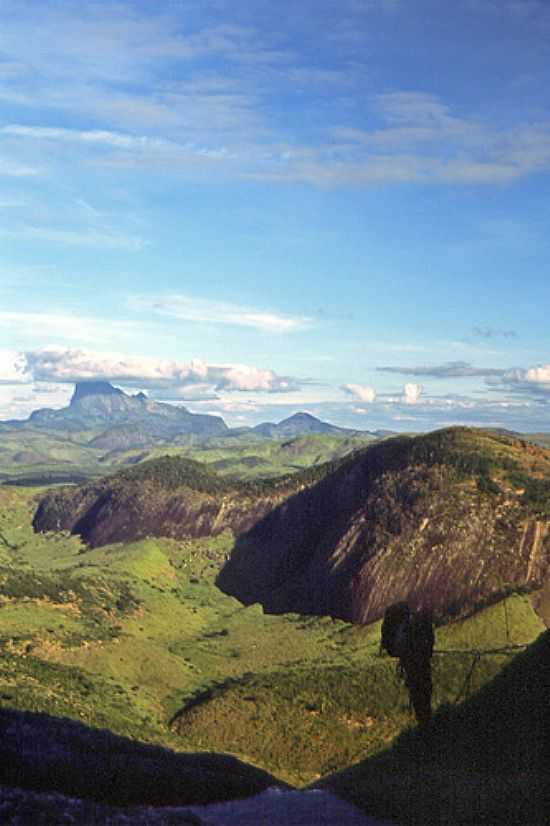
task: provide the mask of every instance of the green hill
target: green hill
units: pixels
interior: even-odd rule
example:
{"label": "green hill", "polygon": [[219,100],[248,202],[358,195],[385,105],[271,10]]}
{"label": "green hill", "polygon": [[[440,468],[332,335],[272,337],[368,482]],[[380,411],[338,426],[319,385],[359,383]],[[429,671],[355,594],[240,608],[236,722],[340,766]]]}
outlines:
{"label": "green hill", "polygon": [[365,623],[380,617],[389,604],[405,599],[417,607],[428,607],[443,616],[464,614],[515,589],[535,590],[542,587],[550,564],[550,451],[515,438],[468,428],[452,428],[420,436],[389,438],[347,458],[312,485],[308,485],[286,499],[237,539],[234,551],[218,580],[220,587],[245,602],[261,602],[267,611],[298,611],[336,616]]}

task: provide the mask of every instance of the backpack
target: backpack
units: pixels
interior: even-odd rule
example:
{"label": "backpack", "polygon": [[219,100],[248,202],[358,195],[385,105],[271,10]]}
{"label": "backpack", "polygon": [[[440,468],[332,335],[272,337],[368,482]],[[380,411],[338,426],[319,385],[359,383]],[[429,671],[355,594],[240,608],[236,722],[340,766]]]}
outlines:
{"label": "backpack", "polygon": [[431,612],[425,611],[415,614],[412,619],[410,631],[411,643],[411,647],[416,658],[426,660],[431,659],[435,642],[433,626],[433,620]]}
{"label": "backpack", "polygon": [[409,636],[410,614],[410,610],[407,602],[399,602],[387,608],[384,615],[381,632],[381,649],[384,649],[391,657],[400,657],[403,652]]}

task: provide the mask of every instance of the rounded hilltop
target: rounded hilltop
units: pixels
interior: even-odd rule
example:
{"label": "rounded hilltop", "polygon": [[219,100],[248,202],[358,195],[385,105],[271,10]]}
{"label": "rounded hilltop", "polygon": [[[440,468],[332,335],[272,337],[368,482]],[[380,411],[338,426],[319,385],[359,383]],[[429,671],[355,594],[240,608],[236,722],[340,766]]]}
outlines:
{"label": "rounded hilltop", "polygon": [[513,437],[469,428],[451,428],[419,436],[393,438],[374,444],[346,458],[278,479],[243,482],[221,478],[202,464],[177,457],[166,457],[142,463],[99,481],[51,491],[40,502],[34,521],[35,530],[65,529],[80,535],[91,547],[150,536],[192,537],[209,536],[230,528],[236,538],[233,553],[218,578],[219,587],[245,603],[260,602],[267,611],[328,614],[364,624],[380,617],[389,604],[406,599],[414,607],[427,607],[442,615],[461,615],[514,589],[534,591],[541,588],[550,560],[550,451]]}

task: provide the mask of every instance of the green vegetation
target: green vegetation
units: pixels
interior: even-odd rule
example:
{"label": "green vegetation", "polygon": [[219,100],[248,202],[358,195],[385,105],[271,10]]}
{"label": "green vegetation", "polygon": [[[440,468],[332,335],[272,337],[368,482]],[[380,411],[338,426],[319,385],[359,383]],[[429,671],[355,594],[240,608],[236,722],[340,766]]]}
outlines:
{"label": "green vegetation", "polygon": [[139,482],[150,482],[165,489],[172,490],[185,486],[201,492],[212,493],[230,489],[231,484],[219,477],[205,465],[190,459],[172,456],[164,456],[157,459],[153,459],[129,469],[121,471],[115,476],[116,480],[122,483],[126,481]]}
{"label": "green vegetation", "polygon": [[[381,751],[411,722],[406,689],[396,670],[396,660],[378,655],[379,623],[364,627],[355,627],[328,620],[324,656],[299,660],[267,673],[245,674],[242,679],[229,678],[192,698],[174,724],[174,729],[196,747],[219,751],[236,750],[242,757],[264,767],[291,783],[302,784]],[[458,702],[491,680],[513,656],[512,646],[534,639],[543,627],[526,597],[514,596],[506,600],[506,617],[503,603],[488,608],[469,619],[438,629],[436,653],[433,660],[434,709]],[[505,651],[478,656],[477,651],[501,649]],[[296,617],[297,628],[302,627],[303,618]],[[225,638],[217,643],[223,647],[229,641]]]}
{"label": "green vegetation", "polygon": [[142,446],[126,446],[135,440],[135,425],[120,426],[109,431],[109,446],[103,444],[96,430],[67,431],[24,428],[12,428],[0,423],[2,442],[0,449],[0,480],[19,485],[30,485],[79,482],[88,479],[94,479],[116,471],[168,456],[207,464],[221,476],[245,479],[271,478],[283,476],[342,457],[372,442],[374,438],[368,434],[347,435],[317,434],[284,439],[266,439],[247,433],[234,437],[185,435],[149,435]]}
{"label": "green vegetation", "polygon": [[[425,780],[414,774],[423,748],[415,733],[406,690],[393,659],[378,654],[380,623],[360,627],[330,618],[264,614],[260,605],[245,606],[216,589],[214,580],[234,546],[230,530],[204,539],[147,538],[128,544],[118,543],[90,550],[67,532],[32,533],[31,521],[39,490],[0,487],[0,707],[64,716],[138,740],[186,752],[201,751],[227,752],[264,769],[284,781],[301,785],[344,771],[330,781],[341,794],[370,809],[407,820],[407,806],[418,815],[426,799]],[[452,805],[458,824],[479,779],[480,818],[493,813],[498,774],[493,771],[504,748],[511,756],[504,769],[514,777],[538,767],[524,756],[540,754],[540,727],[535,727],[538,704],[535,647],[518,656],[515,646],[533,641],[544,628],[527,595],[513,594],[466,619],[438,627],[433,665],[436,724],[431,762],[417,770],[429,774],[438,806]],[[124,479],[151,473],[171,485],[183,478],[205,486],[218,477],[194,462],[161,460],[124,471]],[[498,734],[497,709],[510,708],[510,729]],[[471,755],[479,736],[485,746],[474,765]],[[517,781],[517,800],[535,786]],[[521,685],[534,686],[534,693],[519,702],[512,697],[523,697]],[[423,792],[415,797],[410,788],[414,781]],[[494,474],[503,485],[505,466]],[[523,714],[523,705],[531,705],[530,717]]]}
{"label": "green vegetation", "polygon": [[234,477],[223,477],[207,465],[181,456],[163,456],[156,459],[149,459],[130,469],[117,472],[114,476],[109,477],[110,486],[122,485],[126,482],[148,482],[158,487],[172,491],[182,487],[188,487],[198,492],[213,494],[236,491],[249,496],[262,495],[288,487],[296,488],[302,485],[310,485],[332,472],[338,467],[342,460],[335,459],[303,468],[294,472],[261,478],[242,479]]}

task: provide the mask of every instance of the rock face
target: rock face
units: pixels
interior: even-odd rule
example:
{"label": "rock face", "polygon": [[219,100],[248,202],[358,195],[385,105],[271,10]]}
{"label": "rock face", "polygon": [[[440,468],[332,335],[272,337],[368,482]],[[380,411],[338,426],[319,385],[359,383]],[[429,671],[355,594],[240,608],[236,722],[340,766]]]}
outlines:
{"label": "rock face", "polygon": [[191,413],[184,407],[151,401],[142,392],[131,396],[107,382],[99,381],[77,382],[69,407],[58,410],[43,409],[32,412],[27,424],[35,428],[64,431],[88,431],[96,433],[88,445],[108,449],[137,446],[183,434],[194,434],[202,436],[224,435],[228,429],[221,417]]}
{"label": "rock face", "polygon": [[[4,823],[175,823],[190,826],[198,821],[182,817],[157,818],[147,810],[120,812],[102,810],[105,805],[118,807],[198,805],[256,795],[269,788],[286,786],[268,773],[228,755],[199,753],[193,754],[176,753],[160,747],[138,742],[64,718],[3,708],[0,712],[0,724],[3,736],[0,798]],[[90,806],[90,801],[101,804],[98,812]],[[38,799],[31,793],[26,801],[23,790],[40,795]],[[13,820],[8,814],[14,812]]]}
{"label": "rock face", "polygon": [[76,383],[72,399],[71,400],[71,406],[90,396],[107,396],[111,395],[120,397],[125,395],[121,389],[113,387],[109,382],[103,381],[85,381]]}
{"label": "rock face", "polygon": [[267,611],[327,614],[362,624],[381,617],[387,605],[406,599],[414,607],[430,608],[440,615],[460,615],[513,589],[539,589],[547,579],[550,569],[550,452],[513,438],[462,428],[454,428],[414,438],[401,437],[378,443],[344,460],[281,479],[242,484],[221,479],[198,463],[168,457],[139,465],[100,482],[50,491],[40,504],[33,523],[36,530],[65,529],[81,535],[92,546],[154,535],[185,537],[209,536],[230,527],[237,539],[233,553],[218,577],[219,586],[245,603],[260,602]]}
{"label": "rock face", "polygon": [[216,535],[228,528],[238,535],[247,531],[298,487],[295,480],[277,480],[270,484],[239,483],[225,480],[199,463],[178,457],[164,457],[140,464],[97,482],[85,483],[73,488],[60,488],[52,490],[41,500],[33,521],[34,530],[67,530],[82,537],[91,547],[152,536],[186,537],[193,538]]}
{"label": "rock face", "polygon": [[533,505],[517,485],[525,466],[537,474],[550,474],[550,453],[514,440],[462,429],[452,429],[412,439],[395,439],[371,447],[316,484],[287,499],[238,540],[234,552],[218,578],[219,587],[246,603],[261,602],[266,611],[328,614],[362,624],[381,617],[388,604],[407,599],[412,607],[433,609],[437,615],[460,615],[513,589],[540,589],[550,572],[549,512]]}

